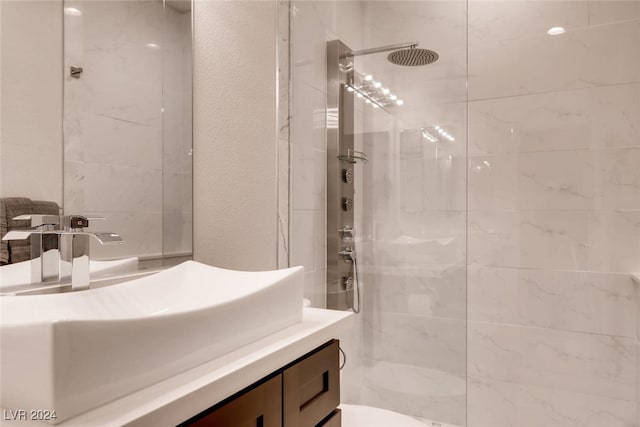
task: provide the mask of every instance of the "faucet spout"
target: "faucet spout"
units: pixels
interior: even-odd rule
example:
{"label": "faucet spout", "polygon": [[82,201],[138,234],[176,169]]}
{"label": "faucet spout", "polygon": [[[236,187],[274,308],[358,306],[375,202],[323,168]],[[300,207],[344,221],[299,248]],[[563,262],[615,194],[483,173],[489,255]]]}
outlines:
{"label": "faucet spout", "polygon": [[120,235],[116,233],[108,232],[95,232],[91,233],[95,239],[103,245],[111,245],[124,243],[124,241]]}
{"label": "faucet spout", "polygon": [[61,246],[61,275],[67,278],[71,277],[72,291],[89,289],[90,277],[90,239],[94,238],[102,245],[120,244],[125,242],[119,234],[111,232],[92,232],[84,231],[84,228],[89,226],[89,220],[104,218],[88,218],[77,215],[63,216],[61,223],[64,225],[65,230],[60,232]]}

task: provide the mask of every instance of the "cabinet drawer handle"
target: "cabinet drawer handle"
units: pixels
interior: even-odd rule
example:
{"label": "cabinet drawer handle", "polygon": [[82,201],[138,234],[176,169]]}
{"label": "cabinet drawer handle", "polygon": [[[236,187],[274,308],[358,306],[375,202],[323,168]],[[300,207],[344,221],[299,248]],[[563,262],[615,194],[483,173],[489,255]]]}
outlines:
{"label": "cabinet drawer handle", "polygon": [[320,391],[316,394],[306,401],[301,403],[300,408],[300,410],[304,410],[304,408],[313,403],[317,398],[321,396],[325,393],[329,391],[329,372],[328,370],[323,372],[322,377],[322,387]]}

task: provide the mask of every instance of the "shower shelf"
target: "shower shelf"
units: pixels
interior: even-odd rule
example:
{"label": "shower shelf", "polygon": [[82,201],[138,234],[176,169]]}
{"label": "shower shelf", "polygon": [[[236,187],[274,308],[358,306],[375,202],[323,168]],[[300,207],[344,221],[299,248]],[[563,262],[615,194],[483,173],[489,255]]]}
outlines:
{"label": "shower shelf", "polygon": [[368,158],[366,154],[362,152],[349,150],[347,155],[339,155],[337,156],[339,160],[345,161],[354,164],[358,162],[358,161],[362,161],[365,164],[369,163],[368,162]]}

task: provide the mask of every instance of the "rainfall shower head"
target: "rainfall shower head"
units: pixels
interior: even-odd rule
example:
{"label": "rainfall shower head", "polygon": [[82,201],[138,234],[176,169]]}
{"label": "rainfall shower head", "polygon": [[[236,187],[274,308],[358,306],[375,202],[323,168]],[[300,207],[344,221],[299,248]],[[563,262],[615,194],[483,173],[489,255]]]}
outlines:
{"label": "rainfall shower head", "polygon": [[380,47],[348,52],[340,57],[347,58],[384,52],[394,50],[387,57],[388,61],[394,64],[402,66],[421,66],[430,64],[436,62],[440,56],[435,51],[419,48],[417,42],[385,46]]}
{"label": "rainfall shower head", "polygon": [[426,49],[414,47],[414,48],[403,49],[392,52],[387,57],[388,61],[394,64],[402,66],[421,66],[430,64],[436,62],[440,56],[434,51]]}

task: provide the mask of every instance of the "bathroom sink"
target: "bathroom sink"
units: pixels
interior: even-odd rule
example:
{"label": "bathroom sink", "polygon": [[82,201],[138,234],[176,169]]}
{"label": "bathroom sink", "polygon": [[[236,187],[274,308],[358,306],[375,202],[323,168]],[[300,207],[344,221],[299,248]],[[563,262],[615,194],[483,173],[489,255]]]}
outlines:
{"label": "bathroom sink", "polygon": [[187,370],[301,321],[303,296],[303,267],[265,272],[243,272],[220,269],[191,261],[187,262],[154,275],[103,288],[61,294],[0,297],[0,402],[3,410],[55,410],[57,418],[51,423],[58,423],[99,405]]}

